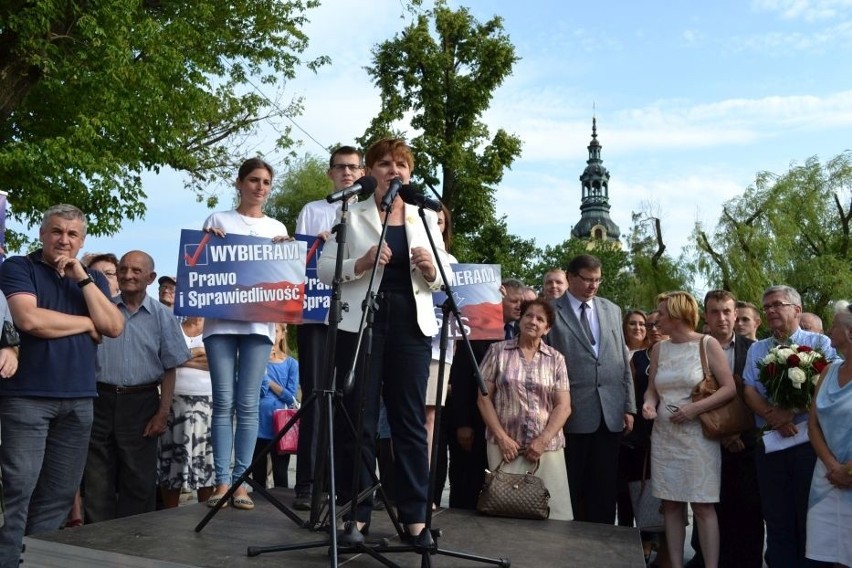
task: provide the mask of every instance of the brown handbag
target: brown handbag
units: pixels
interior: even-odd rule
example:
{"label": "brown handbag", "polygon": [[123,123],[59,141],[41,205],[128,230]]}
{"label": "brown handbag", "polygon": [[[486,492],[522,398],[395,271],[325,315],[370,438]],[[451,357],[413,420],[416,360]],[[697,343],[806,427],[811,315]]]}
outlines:
{"label": "brown handbag", "polygon": [[549,503],[550,495],[542,480],[534,475],[538,467],[538,461],[532,472],[521,474],[508,473],[501,469],[506,463],[504,459],[493,473],[486,469],[484,484],[477,501],[477,512],[484,515],[542,520],[548,518],[550,513]]}
{"label": "brown handbag", "polygon": [[[722,405],[704,412],[699,415],[704,435],[710,439],[719,439],[734,435],[754,428],[754,419],[752,411],[744,403],[742,395],[742,381],[740,377],[734,376],[737,392],[734,398]],[[697,402],[710,396],[720,388],[708,365],[705,350],[706,337],[701,340],[699,348],[704,379],[694,387],[691,397],[693,402]]]}

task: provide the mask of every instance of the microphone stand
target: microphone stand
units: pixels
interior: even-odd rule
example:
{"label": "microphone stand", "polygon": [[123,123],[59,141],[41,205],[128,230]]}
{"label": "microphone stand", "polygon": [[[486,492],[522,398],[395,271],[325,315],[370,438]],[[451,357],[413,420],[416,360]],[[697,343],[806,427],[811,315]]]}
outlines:
{"label": "microphone stand", "polygon": [[[348,311],[349,307],[341,301],[340,287],[342,280],[342,255],[337,254],[328,319],[329,323],[326,339],[326,353],[321,376],[324,381],[322,387],[314,390],[303,403],[300,408],[256,458],[241,477],[236,480],[222,498],[195,527],[195,532],[201,532],[242,483],[247,483],[266,498],[269,502],[299,526],[313,530],[320,530],[348,510],[348,506],[338,513],[336,509],[334,469],[334,424],[335,410],[340,410],[350,428],[355,429],[340,400],[340,394],[336,388],[334,357],[336,350],[337,331],[344,311]],[[318,448],[327,448],[326,452],[318,453],[312,492],[312,503],[309,521],[304,522],[301,517],[280,502],[261,483],[248,477],[253,467],[275,450],[279,441],[295,425],[307,408],[320,402],[320,428],[318,434]],[[328,539],[304,543],[260,547],[251,545],[247,549],[247,555],[251,557],[270,552],[300,550],[329,546],[330,566],[338,567],[338,553],[337,530],[330,530]],[[349,217],[348,200],[343,200],[340,221],[333,229],[339,251],[345,248]],[[327,502],[329,511],[323,517],[324,507]],[[322,488],[329,486],[327,494]]]}
{"label": "microphone stand", "polygon": [[[382,555],[386,553],[397,553],[414,552],[421,556],[421,568],[432,567],[431,556],[438,554],[509,568],[512,562],[505,558],[493,558],[440,548],[437,543],[442,531],[431,528],[433,497],[437,464],[437,444],[433,444],[429,470],[429,487],[427,491],[426,528],[418,535],[412,535],[412,542],[404,545],[389,545],[386,539],[377,544],[368,544],[358,529],[356,521],[348,522],[338,546],[344,553],[365,553],[386,566],[402,568]],[[369,283],[363,304],[363,311],[351,369],[344,386],[344,393],[351,390],[357,368],[360,350],[366,338],[366,354],[364,364],[360,369],[362,378],[359,388],[360,406],[364,408],[366,378],[369,372],[372,352],[372,327],[376,295],[373,289],[375,276],[379,263],[379,254],[377,254],[371,270]],[[449,311],[454,315],[461,331],[463,340],[467,347],[466,353],[474,363],[475,358],[466,333],[461,323],[461,318],[436,245],[425,216],[424,209],[421,205],[418,209],[427,236],[436,266],[442,278],[447,297],[442,307],[443,317],[441,329],[438,392],[443,388],[448,337]],[[384,494],[381,484],[375,474],[374,464],[369,464],[364,453],[362,432],[363,424],[363,412],[359,416],[357,450],[372,474],[375,486],[358,493],[357,489],[358,471],[358,460],[354,459],[352,494],[349,509],[354,512],[358,502],[374,491],[376,487]],[[379,251],[385,240],[393,199],[384,202],[383,207],[388,211],[382,226],[378,247]],[[390,505],[387,511],[401,540],[406,536]],[[488,393],[477,366],[473,364],[479,388],[484,395]],[[436,403],[435,431],[439,431],[441,415],[440,405]]]}

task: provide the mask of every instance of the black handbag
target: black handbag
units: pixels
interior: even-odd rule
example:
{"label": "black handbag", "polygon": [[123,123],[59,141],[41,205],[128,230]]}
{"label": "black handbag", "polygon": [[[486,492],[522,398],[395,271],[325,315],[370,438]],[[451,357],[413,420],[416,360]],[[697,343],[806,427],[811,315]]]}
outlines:
{"label": "black handbag", "polygon": [[508,473],[500,469],[506,464],[505,460],[492,472],[486,469],[484,484],[477,501],[477,512],[484,515],[541,520],[549,518],[550,510],[549,504],[550,494],[542,480],[534,475],[538,467],[538,461],[532,472],[527,472],[522,474]]}

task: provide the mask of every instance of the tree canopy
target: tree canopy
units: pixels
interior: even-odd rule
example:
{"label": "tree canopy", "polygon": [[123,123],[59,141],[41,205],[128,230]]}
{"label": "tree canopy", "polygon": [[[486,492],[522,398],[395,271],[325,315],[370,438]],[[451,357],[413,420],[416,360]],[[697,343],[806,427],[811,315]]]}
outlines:
{"label": "tree canopy", "polygon": [[710,283],[734,292],[741,299],[759,303],[764,289],[771,285],[786,284],[798,290],[802,296],[805,310],[828,316],[831,300],[852,297],[852,168],[852,152],[846,151],[824,163],[814,156],[801,165],[793,163],[787,173],[779,175],[764,171],[757,174],[755,183],[742,194],[726,203],[716,228],[709,231],[699,224],[695,227],[696,268]]}
{"label": "tree canopy", "polygon": [[[140,218],[145,210],[140,174],[167,166],[188,175],[186,184],[202,199],[212,183],[233,176],[234,167],[252,150],[244,139],[261,119],[298,113],[301,101],[277,102],[258,91],[275,92],[285,80],[293,77],[308,40],[301,30],[307,10],[319,4],[316,0],[249,0],[223,3],[217,0],[105,0],[96,4],[81,1],[37,2],[10,0],[0,6],[0,149],[0,187],[8,191],[15,218],[30,227],[38,222],[40,211],[57,202],[73,202],[89,215],[89,232],[108,235],[119,230],[122,220]],[[325,57],[305,63],[311,69],[328,61]],[[285,130],[278,144],[290,144]]]}
{"label": "tree canopy", "polygon": [[281,221],[291,233],[295,233],[296,220],[301,209],[306,203],[326,197],[333,186],[326,174],[328,167],[328,160],[315,155],[307,154],[300,158],[289,161],[285,168],[276,174],[274,182],[274,187],[266,207],[267,214]]}
{"label": "tree canopy", "polygon": [[[500,129],[492,136],[480,117],[489,107],[495,91],[510,74],[518,58],[498,16],[480,24],[465,7],[453,11],[440,0],[433,10],[420,15],[405,30],[374,48],[371,66],[366,69],[381,92],[381,109],[360,141],[363,147],[393,131],[396,123],[410,116],[410,126],[418,133],[409,140],[416,157],[415,176],[431,186],[440,185],[440,198],[453,214],[453,224],[456,234],[472,237],[459,240],[460,246],[476,244],[474,237],[485,227],[489,233],[501,231],[495,212],[494,193],[505,171],[521,153],[521,139]],[[456,249],[461,258],[467,251]]]}

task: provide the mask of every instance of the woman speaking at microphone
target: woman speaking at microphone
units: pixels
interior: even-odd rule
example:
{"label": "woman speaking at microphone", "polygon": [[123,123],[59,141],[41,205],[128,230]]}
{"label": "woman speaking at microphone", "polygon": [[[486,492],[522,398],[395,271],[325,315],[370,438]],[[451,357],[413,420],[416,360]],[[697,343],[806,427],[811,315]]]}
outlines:
{"label": "woman speaking at microphone", "polygon": [[[372,330],[372,354],[369,361],[363,360],[369,346],[362,345],[355,375],[355,387],[344,396],[344,406],[356,425],[359,412],[363,412],[363,436],[361,443],[369,464],[375,464],[375,445],[380,394],[384,399],[391,428],[395,460],[396,501],[399,518],[414,543],[428,546],[431,536],[424,530],[427,511],[428,465],[425,419],[425,394],[431,355],[431,337],[438,332],[431,295],[442,283],[436,260],[431,251],[427,234],[416,207],[404,203],[399,195],[394,196],[389,212],[383,210],[382,204],[397,177],[404,185],[409,182],[414,165],[412,151],[401,139],[384,139],[371,146],[364,156],[368,174],[376,178],[377,187],[372,199],[361,201],[350,208],[348,240],[344,249],[339,249],[336,242],[329,240],[318,263],[318,277],[326,284],[332,284],[337,255],[342,255],[341,298],[348,306],[339,325],[336,359],[338,389],[351,370],[363,307],[373,265],[378,257],[378,267],[373,285],[377,293],[375,319]],[[358,462],[358,491],[369,488],[372,482],[370,472],[358,455],[358,445],[344,419],[335,422],[336,474],[338,495],[346,499],[352,494],[353,463]],[[361,503],[349,518],[361,534],[367,533],[372,505],[371,497]],[[427,211],[428,228],[441,255],[445,255],[436,215]],[[387,215],[386,242],[378,246],[383,221]],[[359,534],[347,532],[346,538],[360,540]],[[363,409],[360,398],[362,387],[365,393]],[[445,271],[450,270],[442,257]]]}

